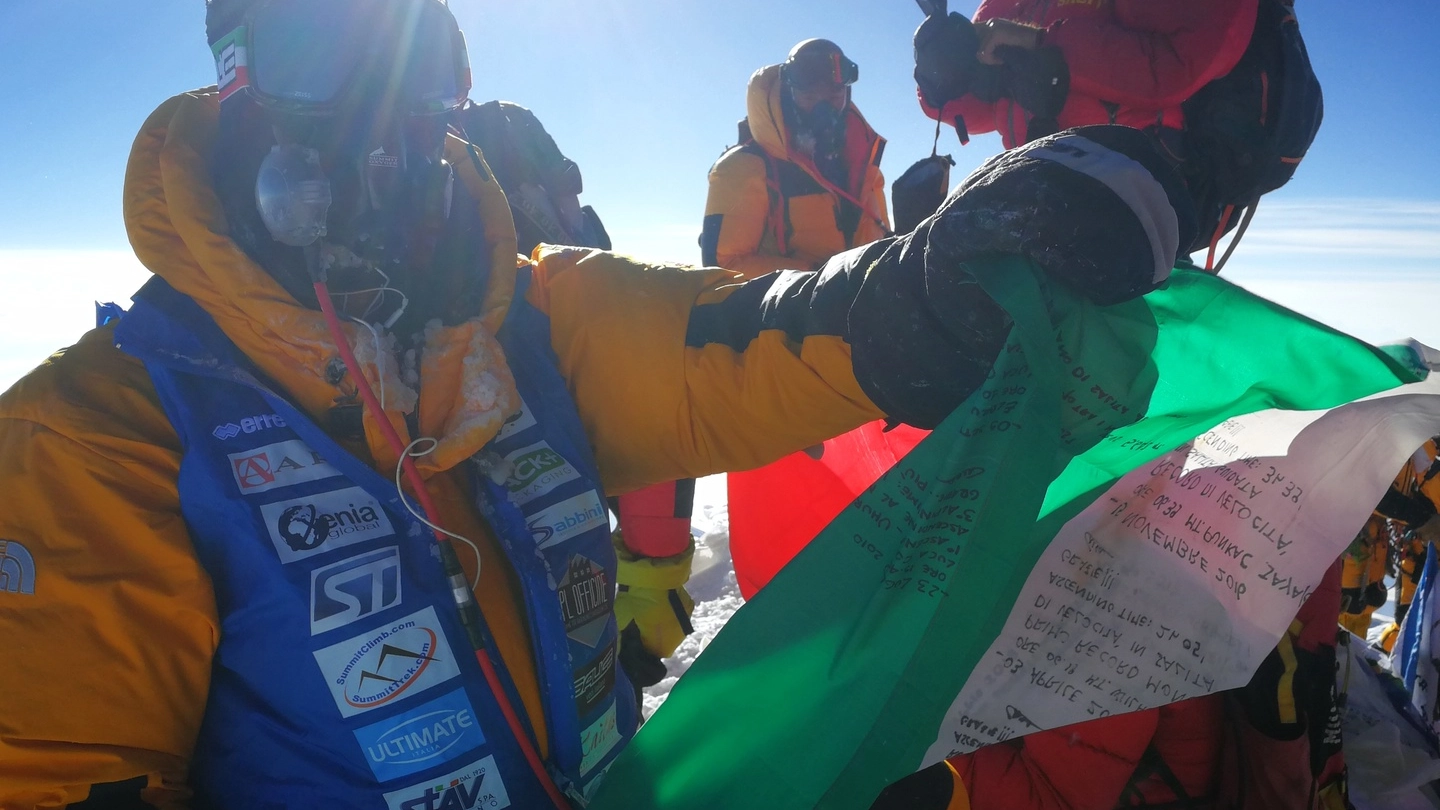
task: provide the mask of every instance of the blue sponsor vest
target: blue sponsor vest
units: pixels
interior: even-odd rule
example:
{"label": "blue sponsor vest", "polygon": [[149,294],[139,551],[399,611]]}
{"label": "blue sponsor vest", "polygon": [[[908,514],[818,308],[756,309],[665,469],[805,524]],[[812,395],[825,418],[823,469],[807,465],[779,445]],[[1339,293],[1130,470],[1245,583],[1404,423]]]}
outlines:
{"label": "blue sponsor vest", "polygon": [[[157,278],[145,285],[116,329],[117,345],[144,362],[183,448],[178,485],[181,509],[199,558],[213,582],[222,634],[214,659],[208,705],[192,762],[191,779],[200,806],[228,808],[327,807],[428,810],[549,806],[480,671],[450,596],[432,535],[403,505],[392,481],[345,451],[271,386],[198,305]],[[545,707],[550,754],[546,764],[562,789],[581,805],[638,724],[634,693],[619,665],[613,609],[615,562],[608,520],[590,447],[549,345],[549,319],[524,301],[525,275],[499,337],[526,407],[467,466],[478,508],[496,534],[521,587]],[[489,650],[513,706],[521,704],[494,644]]]}

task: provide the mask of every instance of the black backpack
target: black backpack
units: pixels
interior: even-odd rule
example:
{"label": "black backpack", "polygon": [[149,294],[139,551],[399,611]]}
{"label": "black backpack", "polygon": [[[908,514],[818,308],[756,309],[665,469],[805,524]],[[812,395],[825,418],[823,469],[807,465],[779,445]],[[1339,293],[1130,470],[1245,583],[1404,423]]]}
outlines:
{"label": "black backpack", "polygon": [[514,218],[518,251],[528,256],[539,242],[611,249],[609,236],[593,207],[578,205],[578,195],[584,190],[579,166],[563,154],[535,115],[528,108],[506,101],[489,101],[481,104],[468,102],[460,112],[459,119],[466,137],[481,150],[487,163],[507,197]]}
{"label": "black backpack", "polygon": [[1208,247],[1207,269],[1213,269],[1215,246],[1223,235],[1239,224],[1240,228],[1218,265],[1223,266],[1248,225],[1261,196],[1284,185],[1293,175],[1317,133],[1324,111],[1320,84],[1314,73],[1294,13],[1293,0],[1259,0],[1256,24],[1248,47],[1232,71],[1206,85],[1182,105],[1185,121],[1183,170],[1195,200],[1200,229],[1193,251]]}

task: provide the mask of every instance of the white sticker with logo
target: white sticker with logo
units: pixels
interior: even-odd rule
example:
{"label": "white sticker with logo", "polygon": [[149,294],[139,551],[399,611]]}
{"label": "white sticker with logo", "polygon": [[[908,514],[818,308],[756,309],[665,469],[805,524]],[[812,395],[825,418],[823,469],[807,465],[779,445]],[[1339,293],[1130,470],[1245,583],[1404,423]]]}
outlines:
{"label": "white sticker with logo", "polygon": [[394,534],[394,528],[377,500],[360,487],[350,487],[285,501],[262,505],[260,511],[273,544],[282,562],[290,563],[318,553]]}
{"label": "white sticker with logo", "polygon": [[313,653],[342,716],[349,717],[424,691],[457,676],[460,671],[433,607],[428,607],[406,617]]}
{"label": "white sticker with logo", "polygon": [[541,441],[515,451],[505,457],[511,466],[511,473],[505,482],[511,501],[519,506],[551,492],[556,486],[579,478],[579,473],[568,461],[545,442]]}
{"label": "white sticker with logo", "polygon": [[539,549],[544,549],[554,546],[580,535],[587,530],[608,523],[608,512],[603,502],[592,489],[546,508],[532,517],[527,524]]}
{"label": "white sticker with logo", "polygon": [[490,755],[456,770],[412,786],[384,794],[388,810],[501,810],[511,805],[507,791],[499,773],[494,757]]}
{"label": "white sticker with logo", "polygon": [[250,450],[228,455],[234,479],[241,493],[245,495],[256,494],[280,487],[341,475],[341,471],[330,464],[302,440],[293,439]]}
{"label": "white sticker with logo", "polygon": [[496,440],[504,440],[523,430],[534,426],[538,423],[527,405],[521,397],[520,404],[520,410],[516,413],[511,415],[502,425],[496,436]]}
{"label": "white sticker with logo", "polygon": [[372,772],[379,781],[385,782],[404,777],[453,760],[485,743],[485,738],[462,687],[403,713],[353,731],[365,753]]}
{"label": "white sticker with logo", "polygon": [[402,598],[401,585],[401,565],[398,545],[349,558],[313,571],[311,589],[311,634],[316,635],[341,627],[399,604]]}
{"label": "white sticker with logo", "polygon": [[582,732],[582,761],[579,769],[582,776],[587,774],[621,741],[617,726],[615,705],[612,701],[610,706],[601,717]]}

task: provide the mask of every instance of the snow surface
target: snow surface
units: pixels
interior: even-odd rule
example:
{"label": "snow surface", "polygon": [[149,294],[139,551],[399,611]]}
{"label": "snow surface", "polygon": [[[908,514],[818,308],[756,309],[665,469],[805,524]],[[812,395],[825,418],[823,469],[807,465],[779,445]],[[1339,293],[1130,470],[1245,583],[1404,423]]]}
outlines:
{"label": "snow surface", "polygon": [[665,661],[668,675],[657,684],[645,690],[643,711],[646,718],[662,704],[677,681],[744,601],[740,594],[729,550],[728,508],[724,475],[715,475],[697,480],[691,531],[696,534],[696,549],[692,573],[687,589],[696,604],[691,620],[694,632],[686,638],[673,656]]}

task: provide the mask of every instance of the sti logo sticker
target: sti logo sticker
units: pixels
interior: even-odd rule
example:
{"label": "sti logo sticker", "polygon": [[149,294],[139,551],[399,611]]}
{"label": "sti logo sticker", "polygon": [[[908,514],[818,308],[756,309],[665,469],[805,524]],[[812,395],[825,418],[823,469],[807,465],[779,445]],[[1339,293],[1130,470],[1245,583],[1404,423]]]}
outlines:
{"label": "sti logo sticker", "polygon": [[356,730],[354,734],[365,753],[367,761],[377,780],[384,782],[403,777],[450,761],[484,743],[485,738],[463,689],[458,690],[377,723]]}
{"label": "sti logo sticker", "polygon": [[399,604],[401,600],[401,564],[398,546],[393,546],[343,560],[312,572],[311,597],[311,634],[317,635],[346,625]]}
{"label": "sti logo sticker", "polygon": [[277,488],[340,475],[340,471],[325,460],[302,440],[294,439],[228,455],[235,481],[242,495],[256,494]]}
{"label": "sti logo sticker", "polygon": [[512,471],[504,484],[508,491],[510,500],[517,505],[522,505],[551,492],[556,486],[579,478],[579,473],[568,461],[543,441],[512,452],[505,457],[510,463]]}
{"label": "sti logo sticker", "polygon": [[340,713],[347,718],[422,692],[459,675],[459,670],[446,637],[433,607],[428,607],[404,618],[314,652],[314,656]]}
{"label": "sti logo sticker", "polygon": [[560,502],[543,510],[530,519],[527,524],[539,549],[552,547],[575,537],[592,528],[608,524],[608,515],[605,505],[592,489]]}
{"label": "sti logo sticker", "polygon": [[494,756],[490,755],[453,771],[419,784],[384,794],[388,810],[503,810],[511,805],[508,793],[498,771]]}
{"label": "sti logo sticker", "polygon": [[377,500],[360,487],[349,487],[304,497],[262,505],[260,511],[273,544],[282,562],[290,563],[312,555],[368,540],[395,534],[393,526]]}

